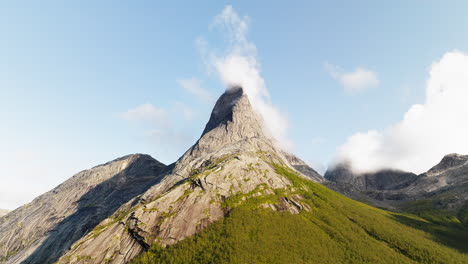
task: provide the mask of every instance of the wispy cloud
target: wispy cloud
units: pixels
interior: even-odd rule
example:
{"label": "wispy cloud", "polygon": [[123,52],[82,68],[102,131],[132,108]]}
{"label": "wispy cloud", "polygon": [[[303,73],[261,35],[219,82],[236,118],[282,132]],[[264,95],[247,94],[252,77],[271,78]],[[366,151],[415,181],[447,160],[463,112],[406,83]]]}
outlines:
{"label": "wispy cloud", "polygon": [[387,167],[400,169],[419,173],[427,170],[436,163],[445,155],[453,152],[464,154],[468,153],[468,141],[466,137],[468,133],[468,105],[465,100],[468,96],[468,54],[457,51],[447,53],[438,61],[432,64],[427,82],[425,100],[423,104],[412,105],[399,122],[382,131],[373,130],[362,133],[357,133],[348,138],[347,142],[340,147],[337,159],[341,161],[350,161],[353,168],[358,171],[371,171]]}
{"label": "wispy cloud", "polygon": [[293,145],[287,134],[288,126],[288,121],[284,113],[283,113],[271,103],[268,91],[261,73],[261,69],[257,54],[257,46],[246,37],[249,29],[250,18],[246,16],[241,16],[234,10],[232,6],[227,6],[216,16],[209,28],[213,30],[219,30],[226,38],[228,42],[226,50],[220,54],[210,50],[208,43],[204,38],[197,38],[197,43],[209,73],[216,73],[227,89],[234,86],[242,86],[254,108],[259,114],[262,119],[267,131],[282,147],[289,148]]}
{"label": "wispy cloud", "polygon": [[128,110],[120,115],[122,119],[133,122],[137,120],[140,126],[141,126],[142,134],[148,137],[152,141],[160,145],[170,146],[174,148],[185,147],[190,144],[192,138],[190,132],[185,129],[185,127],[179,128],[174,121],[179,114],[186,120],[193,120],[193,111],[191,108],[180,102],[176,102],[169,110],[164,108],[157,107],[151,104],[144,104]]}
{"label": "wispy cloud", "polygon": [[214,96],[206,89],[202,87],[201,82],[199,79],[193,78],[189,78],[191,79],[181,79],[177,80],[178,84],[190,93],[196,96],[202,101],[206,103],[213,103],[214,99]]}
{"label": "wispy cloud", "polygon": [[159,123],[166,123],[168,120],[168,114],[166,110],[164,109],[153,106],[152,104],[147,103],[131,109],[121,114],[121,117],[127,120],[132,121],[149,121]]}
{"label": "wispy cloud", "polygon": [[359,67],[354,70],[350,72],[346,72],[338,66],[329,63],[325,63],[324,66],[326,70],[330,75],[331,77],[340,82],[344,89],[348,92],[354,93],[363,91],[369,88],[375,87],[379,85],[379,81],[377,73],[371,70],[365,68]]}

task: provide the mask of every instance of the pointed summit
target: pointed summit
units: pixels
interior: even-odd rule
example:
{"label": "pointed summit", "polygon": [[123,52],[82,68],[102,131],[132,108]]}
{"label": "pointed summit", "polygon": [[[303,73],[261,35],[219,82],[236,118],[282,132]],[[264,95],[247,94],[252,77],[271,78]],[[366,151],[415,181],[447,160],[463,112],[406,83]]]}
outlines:
{"label": "pointed summit", "polygon": [[244,94],[242,87],[235,87],[225,91],[217,101],[213,109],[209,120],[202,134],[206,134],[206,133],[222,124],[226,124],[233,121],[233,109],[235,105]]}
{"label": "pointed summit", "polygon": [[260,120],[260,118],[254,110],[247,96],[244,92],[242,87],[237,86],[229,89],[223,94],[220,97],[217,101],[213,109],[209,120],[202,134],[202,137],[209,133],[219,133],[219,130],[224,130],[231,136],[229,140],[237,140],[242,138],[261,137],[265,136]]}
{"label": "pointed summit", "polygon": [[[213,109],[209,120],[199,140],[178,160],[177,165],[187,164],[191,161],[213,153],[227,146],[237,145],[238,150],[249,148],[259,148],[259,144],[270,150],[276,149],[273,142],[264,132],[260,116],[256,113],[242,87],[237,86],[229,89],[218,99]],[[240,148],[240,142],[244,142]]]}
{"label": "pointed summit", "polygon": [[452,154],[445,155],[441,161],[435,166],[431,168],[428,172],[430,174],[435,174],[451,168],[457,167],[465,164],[468,163],[468,155],[462,155],[454,153],[450,153]]}

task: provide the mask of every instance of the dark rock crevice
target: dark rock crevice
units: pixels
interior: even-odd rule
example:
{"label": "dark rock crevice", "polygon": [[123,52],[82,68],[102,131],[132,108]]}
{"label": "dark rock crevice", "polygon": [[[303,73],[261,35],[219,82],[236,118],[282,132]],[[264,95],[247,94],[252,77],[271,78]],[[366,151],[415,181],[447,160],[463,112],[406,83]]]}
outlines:
{"label": "dark rock crevice", "polygon": [[138,226],[139,222],[140,222],[138,218],[137,217],[136,218],[134,213],[132,213],[128,219],[127,222],[127,228],[128,232],[133,239],[144,249],[142,250],[148,251],[150,247],[151,246],[147,243],[146,243],[144,235],[139,234],[145,232],[140,228]]}

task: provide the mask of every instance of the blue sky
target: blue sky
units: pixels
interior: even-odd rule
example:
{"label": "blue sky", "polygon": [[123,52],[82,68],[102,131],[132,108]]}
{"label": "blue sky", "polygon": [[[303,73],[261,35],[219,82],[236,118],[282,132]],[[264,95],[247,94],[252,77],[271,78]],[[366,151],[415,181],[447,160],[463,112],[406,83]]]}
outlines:
{"label": "blue sky", "polygon": [[[209,116],[213,102],[225,89],[217,74],[207,72],[197,39],[204,39],[213,51],[222,52],[228,46],[225,33],[212,27],[214,17],[230,4],[243,20],[248,15],[248,40],[256,46],[256,58],[261,66],[261,73],[273,105],[286,115],[289,123],[288,134],[297,155],[321,170],[333,160],[339,147],[352,135],[360,131],[381,130],[399,122],[413,104],[424,103],[426,85],[431,64],[441,59],[444,54],[456,50],[468,52],[468,3],[464,1],[326,1],[235,1],[164,1],[74,1],[12,1],[0,4],[0,83],[0,160],[2,186],[9,186],[0,189],[0,207],[11,209],[50,189],[79,171],[130,153],[146,153],[165,163],[173,162],[198,138]],[[371,73],[376,83],[357,82],[358,91],[349,90],[339,77],[355,72],[359,68]],[[163,111],[161,117],[128,115],[129,111],[145,106]],[[181,81],[195,79],[205,96],[183,89]],[[339,69],[335,75],[327,68],[327,64]]]}

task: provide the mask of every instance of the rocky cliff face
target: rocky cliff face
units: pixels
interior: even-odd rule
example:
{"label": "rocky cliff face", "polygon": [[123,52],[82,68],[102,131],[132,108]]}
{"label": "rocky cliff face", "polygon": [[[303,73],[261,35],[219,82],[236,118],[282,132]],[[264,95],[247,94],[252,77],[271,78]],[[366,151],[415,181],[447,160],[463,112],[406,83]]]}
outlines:
{"label": "rocky cliff face", "polygon": [[118,208],[160,181],[160,174],[166,166],[147,155],[136,154],[123,157],[91,169],[80,172],[59,186],[35,199],[30,203],[15,210],[0,219],[0,263],[51,263],[55,261],[76,241],[91,230],[104,219],[110,216]]}
{"label": "rocky cliff face", "polygon": [[451,170],[459,168],[463,166],[467,166],[468,164],[468,155],[461,155],[454,153],[444,156],[440,163],[430,169],[428,172],[431,176],[436,175],[448,170]]}
{"label": "rocky cliff face", "polygon": [[425,173],[421,174],[415,182],[402,190],[410,197],[410,200],[424,200],[430,203],[434,209],[440,209],[450,211],[466,211],[468,216],[468,155],[450,154],[444,157],[439,164],[438,164]]}
{"label": "rocky cliff face", "polygon": [[[148,249],[152,244],[171,245],[202,230],[228,213],[224,203],[227,198],[234,195],[263,193],[279,188],[286,188],[292,184],[288,179],[276,173],[273,164],[284,164],[292,167],[289,161],[293,156],[286,158],[282,150],[278,150],[271,140],[265,135],[259,118],[253,110],[247,97],[239,87],[228,91],[219,98],[201,137],[175,164],[171,172],[167,174],[161,182],[155,185],[139,197],[125,204],[110,217],[101,222],[96,228],[74,244],[57,263],[126,263],[141,252]],[[276,210],[286,210],[295,213],[307,207],[301,205],[300,197],[283,200],[280,205],[264,205]]]}

